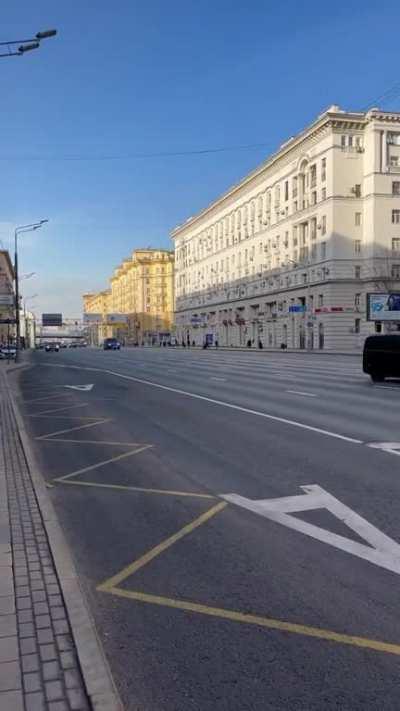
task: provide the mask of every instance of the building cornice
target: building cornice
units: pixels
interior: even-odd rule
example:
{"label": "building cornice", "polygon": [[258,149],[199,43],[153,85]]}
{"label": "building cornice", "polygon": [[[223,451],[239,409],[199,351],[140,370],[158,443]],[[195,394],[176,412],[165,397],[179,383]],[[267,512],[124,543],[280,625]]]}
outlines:
{"label": "building cornice", "polygon": [[364,130],[366,125],[372,121],[377,121],[400,124],[400,113],[384,112],[373,109],[366,113],[360,112],[342,112],[336,106],[334,110],[328,110],[321,115],[311,124],[294,137],[285,142],[262,163],[240,181],[232,186],[218,198],[195,215],[189,218],[182,224],[173,229],[171,233],[172,239],[185,234],[186,230],[195,224],[208,218],[216,211],[236,200],[240,194],[252,183],[256,183],[257,178],[262,178],[269,169],[284,159],[292,160],[291,154],[294,150],[298,150],[305,143],[320,136],[329,129],[336,133],[340,130]]}

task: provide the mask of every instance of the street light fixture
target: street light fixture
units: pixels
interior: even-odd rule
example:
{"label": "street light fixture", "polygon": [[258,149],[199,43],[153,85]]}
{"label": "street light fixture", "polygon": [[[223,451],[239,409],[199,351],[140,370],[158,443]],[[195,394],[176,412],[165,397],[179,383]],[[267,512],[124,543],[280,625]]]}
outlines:
{"label": "street light fixture", "polygon": [[[45,39],[53,37],[57,34],[57,30],[52,29],[50,30],[40,31],[34,37],[23,40],[16,40],[0,42],[0,47],[7,47],[8,51],[0,54],[0,57],[21,56],[27,52],[40,48],[40,42]],[[15,50],[16,45],[19,45],[17,49]]]}
{"label": "street light fixture", "polygon": [[15,248],[14,268],[15,290],[15,308],[16,330],[16,353],[15,360],[17,363],[19,359],[20,341],[20,310],[18,264],[18,235],[27,232],[34,231],[42,227],[44,223],[48,223],[48,219],[44,219],[36,223],[33,223],[16,227],[14,232]]}
{"label": "street light fixture", "polygon": [[31,272],[29,273],[23,274],[19,276],[19,281],[26,279],[30,279],[32,277],[36,275],[36,272]]}

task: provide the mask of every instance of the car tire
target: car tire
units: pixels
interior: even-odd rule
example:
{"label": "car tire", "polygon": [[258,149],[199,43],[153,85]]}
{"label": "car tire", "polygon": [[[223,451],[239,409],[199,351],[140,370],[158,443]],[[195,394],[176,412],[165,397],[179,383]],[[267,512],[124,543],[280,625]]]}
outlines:
{"label": "car tire", "polygon": [[377,383],[382,382],[385,380],[385,376],[375,373],[373,373],[370,375],[372,382]]}

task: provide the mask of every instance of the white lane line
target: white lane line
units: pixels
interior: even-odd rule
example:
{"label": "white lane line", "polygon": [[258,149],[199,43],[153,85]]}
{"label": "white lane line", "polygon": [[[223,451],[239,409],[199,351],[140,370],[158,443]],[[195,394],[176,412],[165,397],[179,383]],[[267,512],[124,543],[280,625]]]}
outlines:
{"label": "white lane line", "polygon": [[295,394],[297,395],[309,397],[317,397],[317,395],[312,393],[307,392],[290,390],[286,390],[287,393]]}
{"label": "white lane line", "polygon": [[211,377],[210,380],[224,382],[226,382],[226,378],[216,377]]}
{"label": "white lane line", "polygon": [[205,396],[169,386],[106,369],[82,366],[73,366],[57,364],[42,364],[45,366],[50,367],[73,368],[93,372],[102,372],[117,377],[153,387],[163,390],[206,402],[244,413],[296,427],[302,429],[314,432],[327,436],[356,444],[363,444],[362,440],[350,437],[309,425],[296,421],[244,407],[231,403],[211,398]]}

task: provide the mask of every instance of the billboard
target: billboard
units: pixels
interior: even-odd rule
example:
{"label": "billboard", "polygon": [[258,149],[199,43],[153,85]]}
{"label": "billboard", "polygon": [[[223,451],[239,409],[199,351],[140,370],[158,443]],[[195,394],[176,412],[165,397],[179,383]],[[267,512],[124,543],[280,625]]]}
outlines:
{"label": "billboard", "polygon": [[62,317],[62,313],[43,313],[42,316],[42,326],[47,327],[51,326],[60,327],[63,325]]}
{"label": "billboard", "polygon": [[83,316],[83,323],[85,324],[89,324],[98,323],[102,321],[102,314],[94,313],[84,313]]}
{"label": "billboard", "polygon": [[400,321],[400,292],[389,292],[385,293],[367,293],[367,321]]}
{"label": "billboard", "polygon": [[3,305],[13,305],[15,302],[15,298],[13,294],[0,294],[0,304]]}

